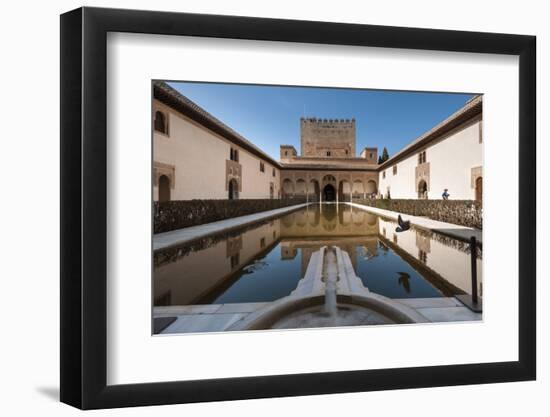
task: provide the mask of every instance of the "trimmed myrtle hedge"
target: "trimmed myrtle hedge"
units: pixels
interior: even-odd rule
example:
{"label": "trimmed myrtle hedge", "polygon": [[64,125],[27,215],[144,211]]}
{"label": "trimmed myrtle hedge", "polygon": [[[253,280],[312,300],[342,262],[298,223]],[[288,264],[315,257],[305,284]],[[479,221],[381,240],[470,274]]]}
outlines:
{"label": "trimmed myrtle hedge", "polygon": [[154,233],[159,233],[173,230],[227,219],[299,204],[306,202],[305,198],[293,198],[291,199],[252,199],[230,200],[180,200],[164,202],[154,202]]}
{"label": "trimmed myrtle hedge", "polygon": [[402,199],[362,199],[353,201],[364,205],[416,216],[427,217],[433,220],[441,221],[475,228],[482,229],[482,207],[480,203],[472,200],[430,200]]}

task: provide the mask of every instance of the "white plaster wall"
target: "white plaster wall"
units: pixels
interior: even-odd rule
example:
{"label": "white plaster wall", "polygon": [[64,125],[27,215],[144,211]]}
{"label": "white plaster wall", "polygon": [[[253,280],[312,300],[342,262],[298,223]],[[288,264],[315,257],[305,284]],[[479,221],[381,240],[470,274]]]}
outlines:
{"label": "white plaster wall", "polygon": [[[272,176],[273,165],[244,150],[239,148],[239,162],[242,166],[242,190],[238,198],[250,199],[257,198],[266,199],[270,199],[270,183],[274,182],[274,198],[277,198],[279,187],[280,189],[280,177],[279,170],[275,168],[275,177]],[[260,170],[260,161],[264,162],[265,169],[263,173]]]}
{"label": "white plaster wall", "polygon": [[[169,137],[154,131],[153,138],[154,145],[153,152],[153,161],[168,164],[175,166],[175,184],[171,191],[171,200],[210,199],[225,199],[229,196],[225,186],[225,171],[226,161],[229,157],[231,147],[239,150],[239,162],[242,167],[242,189],[239,194],[240,199],[265,198],[270,198],[270,182],[274,182],[274,198],[277,198],[280,185],[280,174],[279,169],[275,168],[275,178],[272,174],[273,165],[264,160],[265,172],[260,172],[260,158],[235,145],[218,135],[155,100],[154,109],[160,109],[169,115]],[[154,186],[153,195],[154,200],[158,200],[158,187]]]}
{"label": "white plaster wall", "polygon": [[417,164],[417,154],[414,155],[404,160],[397,163],[397,174],[393,176],[393,171],[391,166],[385,169],[385,179],[383,178],[382,171],[379,174],[379,179],[380,183],[379,192],[383,194],[386,198],[388,186],[390,189],[391,198],[417,198],[417,195],[415,191],[415,168]]}
{"label": "white plaster wall", "polygon": [[[169,137],[155,132],[154,136],[153,161],[175,166],[175,184],[171,192],[171,200],[183,200],[205,198],[219,199],[228,197],[225,188],[225,160],[229,157],[230,148],[229,144],[220,138],[181,115],[169,110]],[[154,197],[158,196],[158,191],[155,186]]]}
{"label": "white plaster wall", "polygon": [[440,198],[444,188],[448,188],[451,195],[449,199],[475,199],[475,189],[471,185],[471,168],[483,166],[483,144],[479,142],[479,136],[480,122],[478,121],[430,148],[428,148],[426,157],[430,164],[430,189],[428,193],[429,198]]}
{"label": "white plaster wall", "polygon": [[449,188],[450,199],[475,199],[475,190],[471,185],[471,168],[483,166],[483,144],[479,142],[479,120],[472,124],[466,125],[437,142],[433,142],[426,147],[412,154],[405,159],[397,163],[397,174],[393,175],[392,166],[385,168],[386,178],[384,179],[381,171],[379,176],[380,182],[380,190],[385,196],[389,185],[392,198],[398,198],[413,199],[417,198],[417,191],[415,181],[415,168],[418,164],[418,153],[422,150],[426,150],[426,161],[430,163],[430,182],[428,192],[428,199],[440,199],[444,189]]}

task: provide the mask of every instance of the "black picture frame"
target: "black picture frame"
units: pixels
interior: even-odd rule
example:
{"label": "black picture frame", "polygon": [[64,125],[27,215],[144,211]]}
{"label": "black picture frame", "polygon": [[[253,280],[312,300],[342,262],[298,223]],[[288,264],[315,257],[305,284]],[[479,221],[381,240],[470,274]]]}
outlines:
{"label": "black picture frame", "polygon": [[[61,401],[79,408],[88,409],[336,393],[532,380],[536,378],[536,83],[536,38],[532,36],[288,20],[96,8],[81,8],[61,15],[61,354]],[[107,304],[107,182],[106,41],[108,32],[120,32],[328,44],[514,55],[519,56],[519,291],[519,361],[507,362],[267,376],[107,386]]]}

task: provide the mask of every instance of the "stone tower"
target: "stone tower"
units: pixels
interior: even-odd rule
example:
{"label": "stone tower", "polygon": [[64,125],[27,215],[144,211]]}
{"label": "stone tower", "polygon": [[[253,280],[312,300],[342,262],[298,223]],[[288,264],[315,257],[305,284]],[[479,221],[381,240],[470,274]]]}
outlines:
{"label": "stone tower", "polygon": [[297,157],[297,152],[293,145],[280,145],[280,160],[289,160],[293,158]]}
{"label": "stone tower", "polygon": [[301,138],[301,157],[308,157],[339,158],[346,158],[355,157],[356,147],[356,128],[355,119],[331,119],[301,118],[300,122]]}
{"label": "stone tower", "polygon": [[375,147],[365,147],[361,153],[360,152],[360,157],[367,160],[367,163],[372,164],[378,164],[378,159],[377,148]]}

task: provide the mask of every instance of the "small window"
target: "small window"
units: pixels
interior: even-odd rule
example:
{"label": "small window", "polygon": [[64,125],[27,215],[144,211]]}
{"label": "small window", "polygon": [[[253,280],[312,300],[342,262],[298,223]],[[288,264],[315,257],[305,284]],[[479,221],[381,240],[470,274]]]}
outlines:
{"label": "small window", "polygon": [[392,171],[393,169],[393,175],[396,175],[397,173],[397,165],[394,165]]}
{"label": "small window", "polygon": [[276,176],[276,172],[274,167],[272,170],[272,176],[275,177]]}
{"label": "small window", "polygon": [[285,156],[288,156],[288,151],[285,151]]}
{"label": "small window", "polygon": [[265,172],[265,166],[263,162],[260,162],[260,172]]}
{"label": "small window", "polygon": [[386,177],[386,172],[384,171],[383,170],[382,175],[383,179],[387,178]]}
{"label": "small window", "polygon": [[326,154],[328,155],[326,156],[331,156],[331,152],[329,151],[328,150]]}
{"label": "small window", "polygon": [[240,262],[239,258],[239,254],[238,253],[236,254],[231,256],[230,259],[231,268],[232,270],[238,267]]}
{"label": "small window", "polygon": [[368,154],[371,156],[369,156],[372,160],[373,156],[373,153]]}
{"label": "small window", "polygon": [[166,117],[164,113],[160,111],[156,111],[155,113],[154,126],[154,130],[164,134],[168,134],[167,124]]}
{"label": "small window", "polygon": [[425,163],[426,161],[426,151],[423,151],[419,153],[418,158],[418,163],[421,164]]}
{"label": "small window", "polygon": [[260,241],[260,247],[263,248],[264,248],[266,244],[265,237],[262,237]]}
{"label": "small window", "polygon": [[238,157],[238,150],[233,148],[230,148],[230,160],[237,162],[238,162],[239,158]]}
{"label": "small window", "polygon": [[347,150],[345,150],[345,154],[348,155],[349,151]]}

